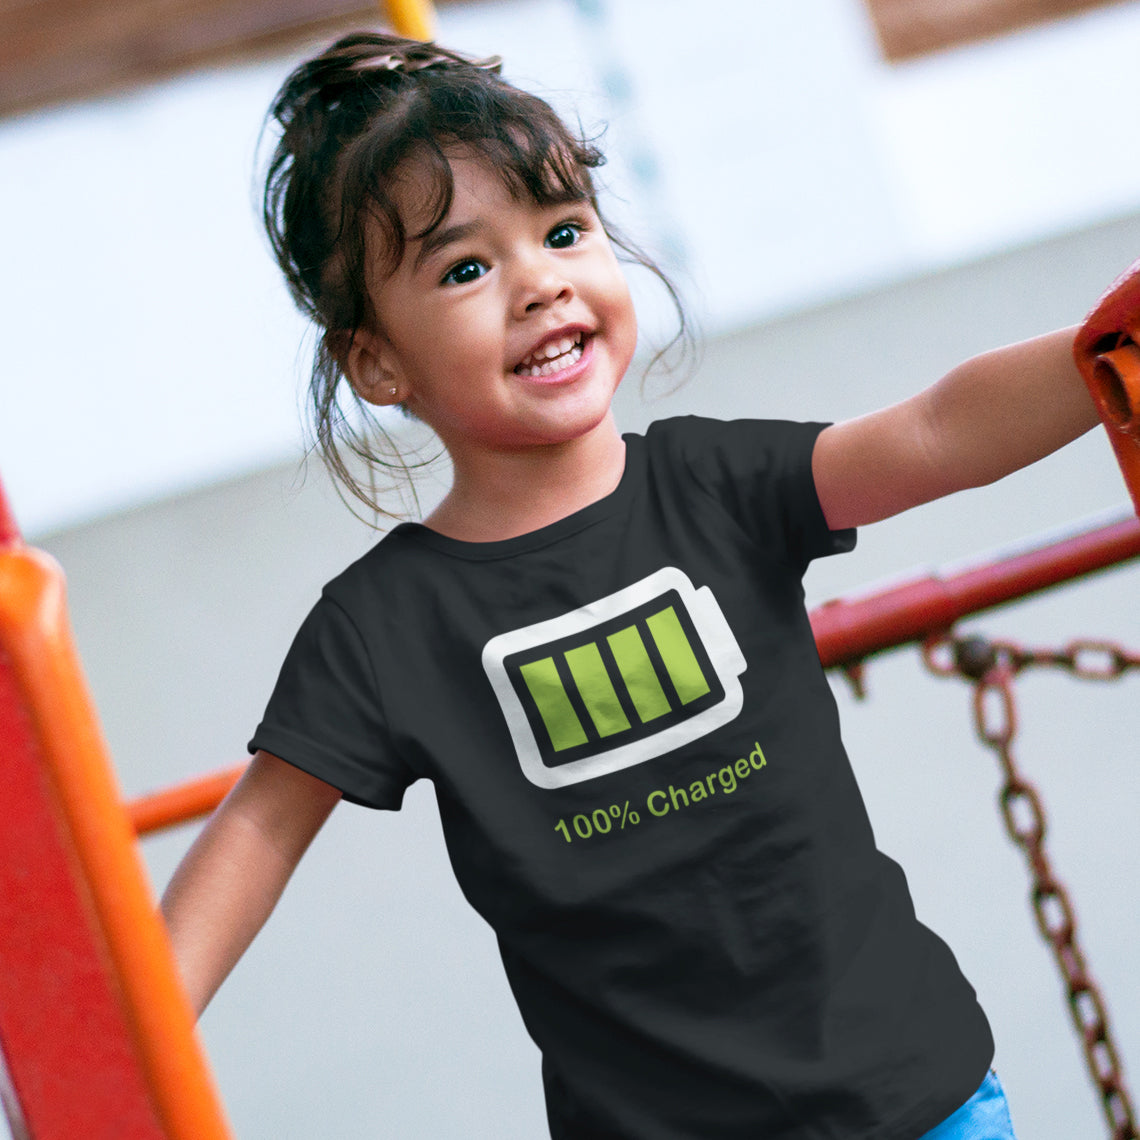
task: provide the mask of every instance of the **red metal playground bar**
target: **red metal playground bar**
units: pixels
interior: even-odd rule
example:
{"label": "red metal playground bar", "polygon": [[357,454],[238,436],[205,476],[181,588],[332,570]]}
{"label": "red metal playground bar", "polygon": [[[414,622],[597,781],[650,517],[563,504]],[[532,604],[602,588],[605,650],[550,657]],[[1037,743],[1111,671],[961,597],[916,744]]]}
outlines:
{"label": "red metal playground bar", "polygon": [[[945,574],[935,572],[858,599],[831,601],[813,610],[810,616],[821,660],[826,667],[852,666],[872,654],[918,641],[945,630],[964,617],[1016,600],[1140,556],[1140,520],[1123,509],[1117,519],[1070,533],[1064,537],[966,570]],[[144,834],[198,818],[212,811],[245,770],[243,764],[133,800],[126,807],[137,833]]]}
{"label": "red metal playground bar", "polygon": [[820,658],[825,667],[852,665],[872,654],[911,643],[943,631],[962,618],[1123,563],[1140,555],[1140,520],[1122,507],[1115,520],[1066,533],[1063,537],[953,573],[931,573],[874,594],[848,601],[840,600],[825,603],[810,614]]}

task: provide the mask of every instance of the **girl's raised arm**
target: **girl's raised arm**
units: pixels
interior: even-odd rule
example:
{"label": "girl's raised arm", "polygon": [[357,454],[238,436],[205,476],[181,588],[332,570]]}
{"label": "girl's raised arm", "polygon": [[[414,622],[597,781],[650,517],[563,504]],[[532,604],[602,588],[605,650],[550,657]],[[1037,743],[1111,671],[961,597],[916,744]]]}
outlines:
{"label": "girl's raised arm", "polygon": [[339,790],[268,753],[257,752],[243,776],[208,821],[172,877],[161,903],[186,991],[199,1016],[269,916],[300,859],[341,797]]}
{"label": "girl's raised arm", "polygon": [[813,455],[813,472],[819,500],[832,530],[868,524],[955,491],[990,483],[1049,454],[1099,424],[1096,408],[1073,358],[1074,327],[992,351],[966,361],[929,388],[908,400],[874,413],[828,427],[819,435]]}

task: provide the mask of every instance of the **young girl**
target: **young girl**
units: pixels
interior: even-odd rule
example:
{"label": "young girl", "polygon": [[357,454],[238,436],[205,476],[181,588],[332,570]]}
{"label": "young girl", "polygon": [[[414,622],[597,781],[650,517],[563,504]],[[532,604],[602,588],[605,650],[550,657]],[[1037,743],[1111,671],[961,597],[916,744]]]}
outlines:
{"label": "young girl", "polygon": [[341,382],[368,404],[400,407],[435,430],[453,461],[454,485],[424,524],[401,524],[327,586],[297,635],[253,741],[250,769],[212,818],[173,878],[163,904],[189,995],[201,1011],[266,919],[302,854],[339,799],[394,811],[413,780],[433,780],[454,870],[466,896],[497,932],[505,967],[528,1030],[541,1049],[551,1136],[587,1140],[1011,1138],[986,1020],[947,946],[916,920],[902,871],[875,848],[804,609],[801,578],[811,559],[853,547],[856,527],[1023,467],[1094,426],[1098,417],[1071,358],[1072,329],[976,357],[903,404],[838,425],[680,418],[654,424],[644,436],[618,434],[610,403],[633,355],[638,331],[629,293],[591,185],[600,154],[572,136],[545,103],[504,83],[494,64],[393,37],[362,34],[345,38],[291,74],[273,107],[283,132],[269,171],[265,221],[296,300],[323,330],[312,379],[319,438],[336,470],[362,495],[336,441],[379,459],[337,409]]}

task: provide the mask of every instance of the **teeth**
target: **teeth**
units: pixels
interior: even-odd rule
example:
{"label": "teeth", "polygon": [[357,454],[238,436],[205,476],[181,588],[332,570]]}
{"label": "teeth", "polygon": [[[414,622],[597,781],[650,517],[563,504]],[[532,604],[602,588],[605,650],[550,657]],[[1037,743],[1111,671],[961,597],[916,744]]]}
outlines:
{"label": "teeth", "polygon": [[[576,361],[581,355],[582,334],[578,333],[571,336],[566,336],[541,346],[516,367],[516,372],[525,375],[547,375]],[[573,360],[563,361],[558,359],[572,353],[576,348],[578,353]],[[552,368],[547,365],[552,361],[558,361],[558,368]]]}
{"label": "teeth", "polygon": [[515,370],[518,374],[529,377],[538,377],[551,375],[575,364],[582,356],[583,348],[579,338],[575,339],[566,339],[557,343],[555,348],[564,344],[568,346],[550,358],[544,358],[543,354],[536,353],[527,358],[527,362],[536,361],[545,361],[541,363],[522,363]]}

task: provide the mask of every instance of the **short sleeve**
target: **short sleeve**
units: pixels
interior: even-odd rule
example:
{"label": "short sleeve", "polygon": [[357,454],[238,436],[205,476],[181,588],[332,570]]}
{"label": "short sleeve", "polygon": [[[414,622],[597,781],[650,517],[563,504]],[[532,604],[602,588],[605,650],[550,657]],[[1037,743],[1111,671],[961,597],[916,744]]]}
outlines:
{"label": "short sleeve", "polygon": [[399,809],[407,786],[417,777],[399,757],[392,743],[376,687],[373,666],[361,634],[345,610],[325,594],[303,622],[287,654],[261,723],[247,746],[250,753],[263,749],[340,789],[346,801],[380,809]]}
{"label": "short sleeve", "polygon": [[692,416],[669,421],[679,455],[688,476],[720,503],[753,540],[789,562],[802,573],[813,559],[854,549],[857,535],[855,529],[830,530],[819,502],[812,471],[812,454],[816,439],[827,424],[747,419],[720,421]]}

